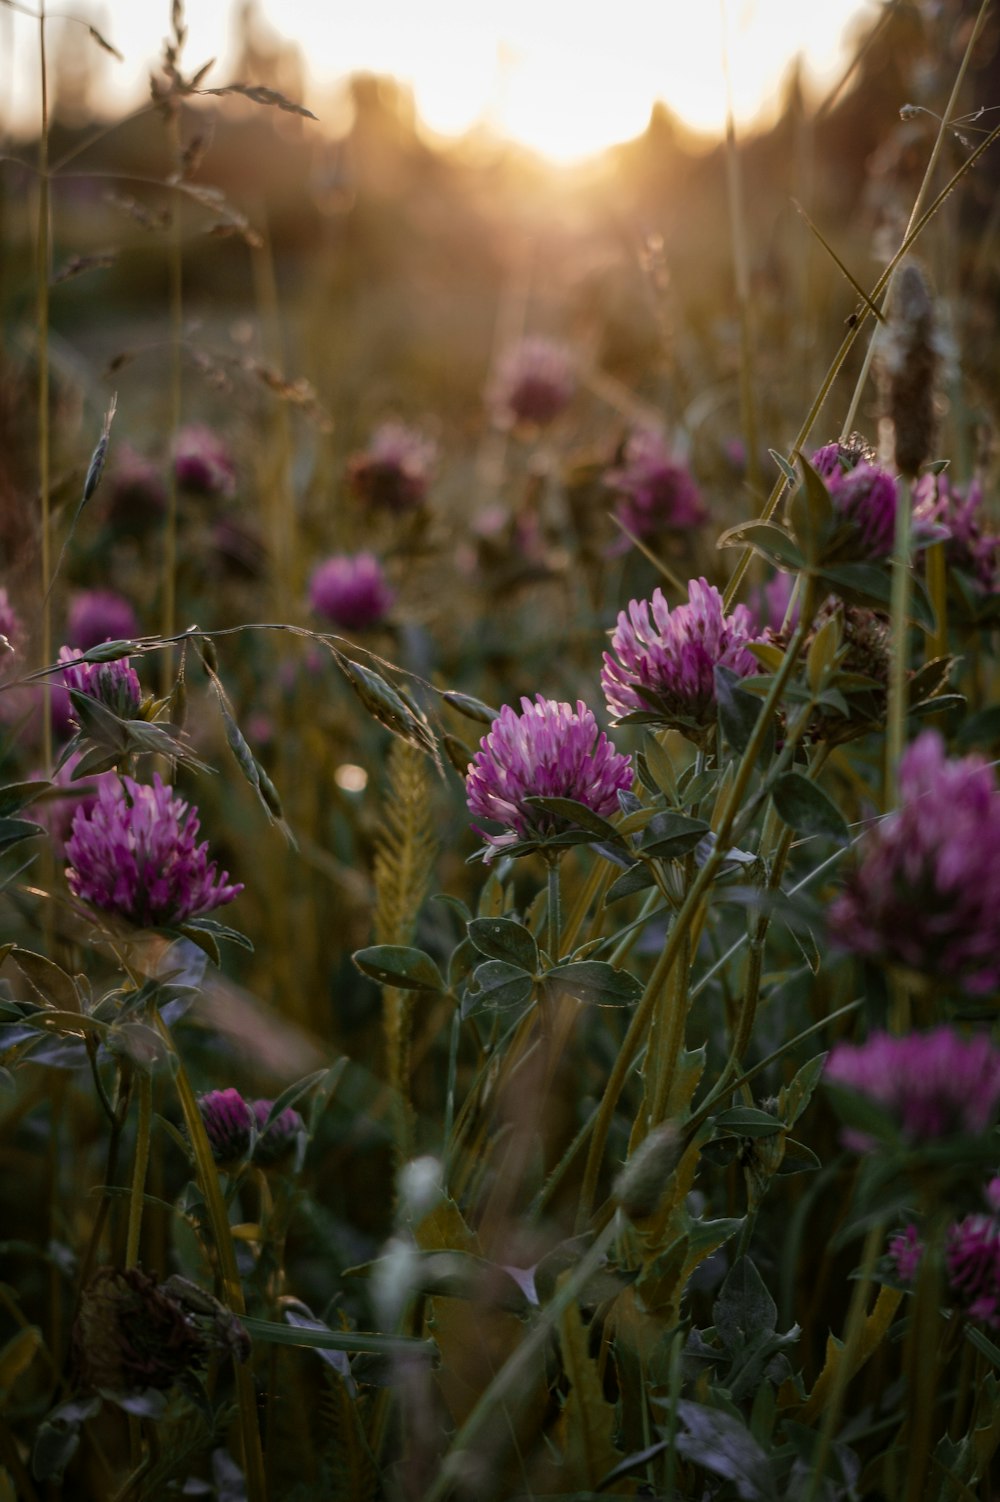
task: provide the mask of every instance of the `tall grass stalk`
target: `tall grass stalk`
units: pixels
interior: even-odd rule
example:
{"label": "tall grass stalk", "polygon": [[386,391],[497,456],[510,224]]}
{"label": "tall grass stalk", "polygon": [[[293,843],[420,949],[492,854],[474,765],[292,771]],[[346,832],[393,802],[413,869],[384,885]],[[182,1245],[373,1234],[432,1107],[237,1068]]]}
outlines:
{"label": "tall grass stalk", "polygon": [[[38,206],[36,252],[37,304],[37,348],[38,458],[41,538],[41,661],[46,665],[52,661],[52,618],[50,598],[51,568],[50,384],[49,353],[50,208],[49,138],[49,110],[46,41],[46,0],[39,0],[40,122],[38,149]],[[42,689],[42,718],[43,761],[47,770],[52,764],[51,679],[45,676]]]}
{"label": "tall grass stalk", "polygon": [[[992,0],[981,0],[981,4],[955,79],[945,110],[941,118],[929,160],[912,208],[903,239],[903,245],[907,247],[920,220],[921,207],[929,191],[971,58]],[[846,436],[853,430],[864,389],[867,383],[876,351],[878,331],[877,327],[869,343],[842,428],[842,435]],[[879,310],[885,315],[891,302],[893,275],[901,257],[899,251],[892,261]],[[940,196],[932,207],[942,200]]]}
{"label": "tall grass stalk", "polygon": [[[868,296],[868,302],[873,304],[883,292],[896,269],[945,201],[958,184],[1000,136],[1000,126],[996,126],[970,154],[907,232],[895,254],[880,275]],[[863,306],[858,313],[856,322],[844,337],[830,364],[807,414],[791,446],[791,457],[804,448],[847,356],[870,314],[868,306]],[[746,546],[726,587],[724,598],[725,609],[730,608],[742,585],[754,551]],[[781,500],[788,482],[782,473],[778,478],[758,519],[766,521],[772,518]],[[850,432],[851,413],[841,432]]]}
{"label": "tall grass stalk", "polygon": [[[169,348],[168,427],[171,458],[167,476],[167,499],[163,538],[161,634],[164,639],[172,638],[176,629],[176,593],[178,510],[178,482],[176,464],[173,460],[182,415],[183,289],[183,194],[177,193],[172,207],[168,249]],[[169,697],[173,682],[175,654],[168,646],[162,653],[160,664],[162,697]],[[181,162],[182,150],[178,114],[169,121],[171,149],[175,160]]]}
{"label": "tall grass stalk", "polygon": [[726,100],[726,127],[725,150],[727,194],[740,334],[740,407],[744,441],[746,446],[747,479],[752,495],[759,496],[762,490],[755,390],[752,308],[745,206],[740,155],[737,143],[730,71],[728,39],[725,35],[726,21],[726,0],[720,0],[720,11],[724,32],[722,53]]}
{"label": "tall grass stalk", "polygon": [[886,756],[884,776],[884,807],[888,809],[895,806],[897,800],[898,768],[904,750],[907,713],[907,680],[909,657],[909,609],[912,586],[910,548],[912,504],[912,487],[909,479],[901,476],[897,483],[897,497],[895,541],[892,563],[891,608],[891,655],[887,711]]}

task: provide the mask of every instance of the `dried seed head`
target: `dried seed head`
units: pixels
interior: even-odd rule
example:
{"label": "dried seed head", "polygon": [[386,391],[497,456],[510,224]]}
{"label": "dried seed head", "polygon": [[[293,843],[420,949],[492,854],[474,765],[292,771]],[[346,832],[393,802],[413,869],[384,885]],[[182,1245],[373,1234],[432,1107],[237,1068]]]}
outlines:
{"label": "dried seed head", "polygon": [[110,431],[117,407],[117,392],[112,397],[110,405],[105,415],[101,437],[92,455],[85,480],[81,505],[85,504],[91,499],[99,484],[103,473],[110,437]]}
{"label": "dried seed head", "polygon": [[885,379],[887,413],[894,430],[896,467],[902,475],[913,478],[931,455],[936,423],[934,405],[936,378],[945,346],[937,324],[933,302],[922,271],[915,261],[907,261],[898,273],[889,321],[882,341],[881,356]]}
{"label": "dried seed head", "polygon": [[665,1122],[648,1135],[625,1165],[615,1182],[614,1193],[624,1213],[631,1219],[641,1219],[654,1213],[669,1177],[676,1165],[680,1151],[680,1139],[674,1123]]}

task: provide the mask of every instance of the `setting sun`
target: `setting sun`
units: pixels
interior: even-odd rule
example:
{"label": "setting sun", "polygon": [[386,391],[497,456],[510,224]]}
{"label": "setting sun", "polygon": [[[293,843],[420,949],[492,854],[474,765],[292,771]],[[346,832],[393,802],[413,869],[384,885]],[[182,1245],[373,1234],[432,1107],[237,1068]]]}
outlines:
{"label": "setting sun", "polygon": [[[807,7],[795,0],[742,0],[683,7],[674,0],[618,0],[616,6],[511,0],[503,6],[430,0],[418,9],[392,0],[372,0],[364,7],[317,9],[312,0],[265,0],[254,6],[199,0],[186,8],[188,65],[217,58],[211,81],[219,82],[231,63],[233,24],[238,12],[253,18],[253,24],[301,50],[307,103],[329,121],[332,97],[344,77],[359,70],[393,75],[412,91],[422,125],[436,135],[455,138],[477,127],[535,150],[556,162],[571,163],[642,132],[654,101],[661,100],[693,130],[714,135],[724,126],[727,58],[736,122],[745,124],[774,107],[790,65],[800,56],[814,85],[828,88],[845,64],[844,33],[854,17],[874,15],[873,7],[846,0]],[[114,0],[88,5],[81,0],[72,13],[97,25],[123,54],[123,64],[101,55],[99,97],[113,105],[140,101],[169,25],[169,6]],[[25,17],[2,10],[14,64],[6,83],[6,107],[17,118],[29,118],[34,80],[34,27]]]}

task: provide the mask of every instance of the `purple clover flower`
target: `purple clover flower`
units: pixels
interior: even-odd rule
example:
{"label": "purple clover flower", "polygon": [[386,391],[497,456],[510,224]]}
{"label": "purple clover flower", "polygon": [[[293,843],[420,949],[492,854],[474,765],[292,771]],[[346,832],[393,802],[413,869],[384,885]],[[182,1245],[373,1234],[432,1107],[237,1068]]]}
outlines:
{"label": "purple clover flower", "polygon": [[983,490],[979,480],[973,480],[964,491],[950,484],[946,476],[929,473],[921,477],[914,489],[914,524],[935,525],[947,534],[945,553],[948,563],[973,579],[981,592],[990,595],[1000,591],[1000,535],[986,530],[983,503]]}
{"label": "purple clover flower", "polygon": [[371,552],[363,552],[356,555],[334,555],[318,566],[311,576],[309,587],[310,602],[314,610],[343,629],[362,629],[382,622],[394,601],[394,595],[385,580],[381,565]]}
{"label": "purple clover flower", "polygon": [[139,680],[127,657],[107,662],[89,663],[81,661],[82,653],[76,648],[62,646],[58,660],[63,666],[62,676],[65,687],[97,700],[122,719],[136,718],[142,699],[142,692]]}
{"label": "purple clover flower", "polygon": [[274,1102],[265,1098],[254,1101],[252,1107],[258,1134],[253,1156],[254,1162],[262,1167],[272,1166],[286,1156],[294,1147],[297,1141],[305,1132],[305,1124],[301,1115],[291,1107],[284,1109],[268,1126],[267,1121]]}
{"label": "purple clover flower", "polygon": [[66,635],[68,643],[84,652],[109,640],[128,639],[139,634],[139,625],[134,609],[127,599],[112,591],[95,590],[76,592],[69,604]]}
{"label": "purple clover flower", "polygon": [[897,1276],[901,1282],[911,1284],[915,1281],[925,1249],[914,1223],[909,1223],[904,1230],[889,1240],[887,1248],[887,1255]]}
{"label": "purple clover flower", "polygon": [[0,641],[0,671],[6,667],[5,659],[9,653],[15,653],[23,641],[25,633],[20,617],[11,602],[6,587],[0,587],[0,636],[6,639],[6,645]]}
{"label": "purple clover flower", "polygon": [[[876,1031],[862,1045],[837,1044],[826,1061],[825,1076],[830,1082],[868,1098],[893,1119],[910,1143],[925,1143],[956,1133],[980,1134],[992,1123],[1000,1097],[1000,1053],[984,1033],[966,1037],[944,1025],[926,1033],[896,1036]],[[862,1152],[874,1145],[867,1135],[850,1129],[844,1133],[845,1144]]]}
{"label": "purple clover flower", "polygon": [[715,722],[716,710],[714,667],[723,666],[745,678],[759,672],[757,661],[748,649],[755,627],[748,607],[740,604],[726,617],[720,592],[703,578],[689,583],[689,602],[670,609],[658,587],[649,602],[631,601],[627,611],[620,612],[611,640],[612,652],[604,652],[601,682],[609,712],[619,720],[637,712],[686,732],[700,732]]}
{"label": "purple clover flower", "polygon": [[593,712],[579,700],[575,710],[567,703],[549,700],[538,694],[534,702],[523,696],[520,716],[511,706],[503,706],[469,766],[466,782],[468,806],[472,814],[501,823],[508,829],[504,835],[484,835],[490,847],[486,859],[521,840],[544,838],[557,832],[563,823],[550,814],[525,802],[530,796],[569,797],[605,817],[618,809],[618,791],[631,787],[630,757],[617,752],[604,732],[599,731]]}
{"label": "purple clover flower", "polygon": [[351,457],[348,463],[348,480],[353,491],[366,503],[398,512],[414,510],[425,501],[437,452],[436,443],[398,421],[388,421],[376,428],[367,449]]}
{"label": "purple clover flower", "polygon": [[984,1214],[971,1214],[950,1228],[945,1251],[945,1259],[951,1291],[970,1318],[982,1321],[994,1329],[1000,1329],[1000,1220]]}
{"label": "purple clover flower", "polygon": [[[606,473],[604,483],[617,493],[620,499],[615,514],[635,537],[648,538],[667,530],[681,531],[703,525],[707,514],[696,485],[688,470],[674,458],[663,434],[653,427],[642,427],[634,430],[626,442],[621,463]],[[623,537],[621,551],[629,544]]]}
{"label": "purple clover flower", "polygon": [[846,472],[838,467],[825,477],[835,512],[847,526],[849,534],[838,553],[841,558],[856,561],[875,561],[890,556],[894,545],[898,488],[897,481],[887,470],[863,460]]}
{"label": "purple clover flower", "polygon": [[236,469],[229,446],[209,426],[201,424],[193,424],[178,430],[174,447],[174,469],[178,483],[187,489],[202,495],[230,499],[236,494]]}
{"label": "purple clover flower", "polygon": [[978,995],[994,992],[1000,985],[1000,795],[992,769],[977,755],[948,760],[940,734],[927,729],[913,742],[900,761],[900,808],[876,825],[862,842],[859,864],[828,913],[829,929],[834,942],[845,950],[907,968]]}
{"label": "purple clover flower", "polygon": [[504,426],[523,423],[540,427],[547,426],[569,406],[575,390],[574,360],[571,352],[564,344],[539,336],[528,336],[510,349],[501,360],[488,392],[488,400],[497,422]]}
{"label": "purple clover flower", "polygon": [[129,777],[100,785],[96,799],[75,812],[70,839],[66,842],[67,880],[73,894],[82,901],[143,926],[177,926],[233,900],[243,889],[243,884],[228,884],[228,872],[218,875],[216,862],[209,862],[207,842],[197,845],[198,813],[155,774],[152,786],[138,783]]}
{"label": "purple clover flower", "polygon": [[[752,619],[755,623],[755,630],[769,634],[771,638],[780,637],[788,608],[796,585],[796,576],[790,573],[778,572],[764,583],[753,590],[749,607]],[[796,599],[789,620],[789,629],[794,630],[798,623],[800,612],[800,602]]]}
{"label": "purple clover flower", "polygon": [[245,1158],[253,1143],[256,1126],[254,1110],[245,1100],[237,1089],[231,1088],[209,1092],[199,1098],[198,1105],[215,1162],[220,1165],[227,1165]]}

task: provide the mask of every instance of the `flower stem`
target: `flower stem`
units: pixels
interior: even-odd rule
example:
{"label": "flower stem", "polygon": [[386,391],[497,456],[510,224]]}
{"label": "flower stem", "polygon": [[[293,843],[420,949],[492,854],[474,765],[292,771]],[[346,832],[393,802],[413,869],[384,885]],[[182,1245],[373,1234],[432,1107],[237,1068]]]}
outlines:
{"label": "flower stem", "polygon": [[[49,369],[50,183],[48,159],[48,103],[45,0],[40,0],[38,11],[39,32],[41,117],[38,150],[37,293],[38,387],[38,452],[41,517],[42,662],[47,665],[52,659],[51,606],[49,596],[51,577],[51,518]],[[47,675],[43,680],[43,760],[46,770],[51,766],[52,753],[51,700],[51,679]]]}
{"label": "flower stem", "polygon": [[548,861],[547,883],[548,887],[548,948],[550,958],[553,964],[557,964],[560,958],[561,924],[560,857],[556,855]]}
{"label": "flower stem", "polygon": [[[884,1236],[884,1221],[878,1221],[870,1227],[865,1243],[858,1278],[854,1285],[848,1313],[843,1346],[836,1351],[836,1361],[829,1384],[829,1394],[825,1399],[825,1411],[805,1502],[815,1502],[823,1489],[823,1480],[827,1459],[840,1416],[847,1385],[866,1355],[864,1337],[867,1322],[866,1306],[875,1266]],[[825,1370],[806,1405],[809,1412],[816,1409],[817,1392],[826,1374]],[[893,1314],[899,1302],[897,1298],[889,1301]],[[898,1291],[888,1290],[891,1295]]]}
{"label": "flower stem", "polygon": [[[169,1030],[157,1011],[155,1018],[158,1030],[170,1050],[172,1072],[194,1156],[199,1187],[203,1196],[216,1249],[223,1302],[238,1317],[245,1313],[245,1303],[228,1216],[209,1142],[193,1088]],[[266,1487],[253,1376],[247,1365],[234,1360],[234,1371],[249,1502],[266,1502]]]}
{"label": "flower stem", "polygon": [[442,1502],[452,1491],[463,1464],[474,1451],[476,1442],[496,1411],[512,1407],[535,1390],[534,1382],[529,1377],[536,1362],[542,1359],[545,1348],[563,1314],[604,1261],[609,1248],[620,1231],[620,1216],[615,1214],[572,1271],[560,1281],[555,1294],[482,1395],[454,1438],[435,1481],[424,1495],[423,1502]]}
{"label": "flower stem", "polygon": [[585,1225],[592,1211],[605,1147],[620,1095],[652,1018],[661,990],[666,984],[672,968],[700,915],[704,898],[723,863],[737,815],[774,714],[811,625],[816,587],[811,579],[807,582],[800,621],[771,686],[736,772],[712,853],[695,877],[632,1018],[610,1076],[594,1125],[579,1203],[578,1225]]}
{"label": "flower stem", "polygon": [[892,652],[888,690],[886,761],[884,777],[886,810],[896,805],[898,769],[904,747],[907,712],[908,622],[911,585],[910,543],[912,495],[909,479],[900,477],[897,506],[894,552],[892,566],[891,625]]}
{"label": "flower stem", "polygon": [[[183,291],[182,220],[182,200],[179,195],[172,209],[168,263],[169,283],[170,340],[169,421],[172,451],[180,428],[182,393]],[[172,453],[167,478],[167,505],[164,530],[163,585],[161,632],[164,638],[174,635],[176,616],[177,519],[178,509],[178,481]],[[161,694],[165,699],[171,693],[175,652],[168,648],[161,658]],[[181,156],[179,123],[175,117],[171,125],[172,143],[176,160]]]}
{"label": "flower stem", "polygon": [[146,1176],[150,1151],[152,1104],[152,1080],[150,1074],[143,1070],[139,1074],[138,1122],[128,1220],[125,1260],[126,1269],[137,1265],[144,1203]]}

